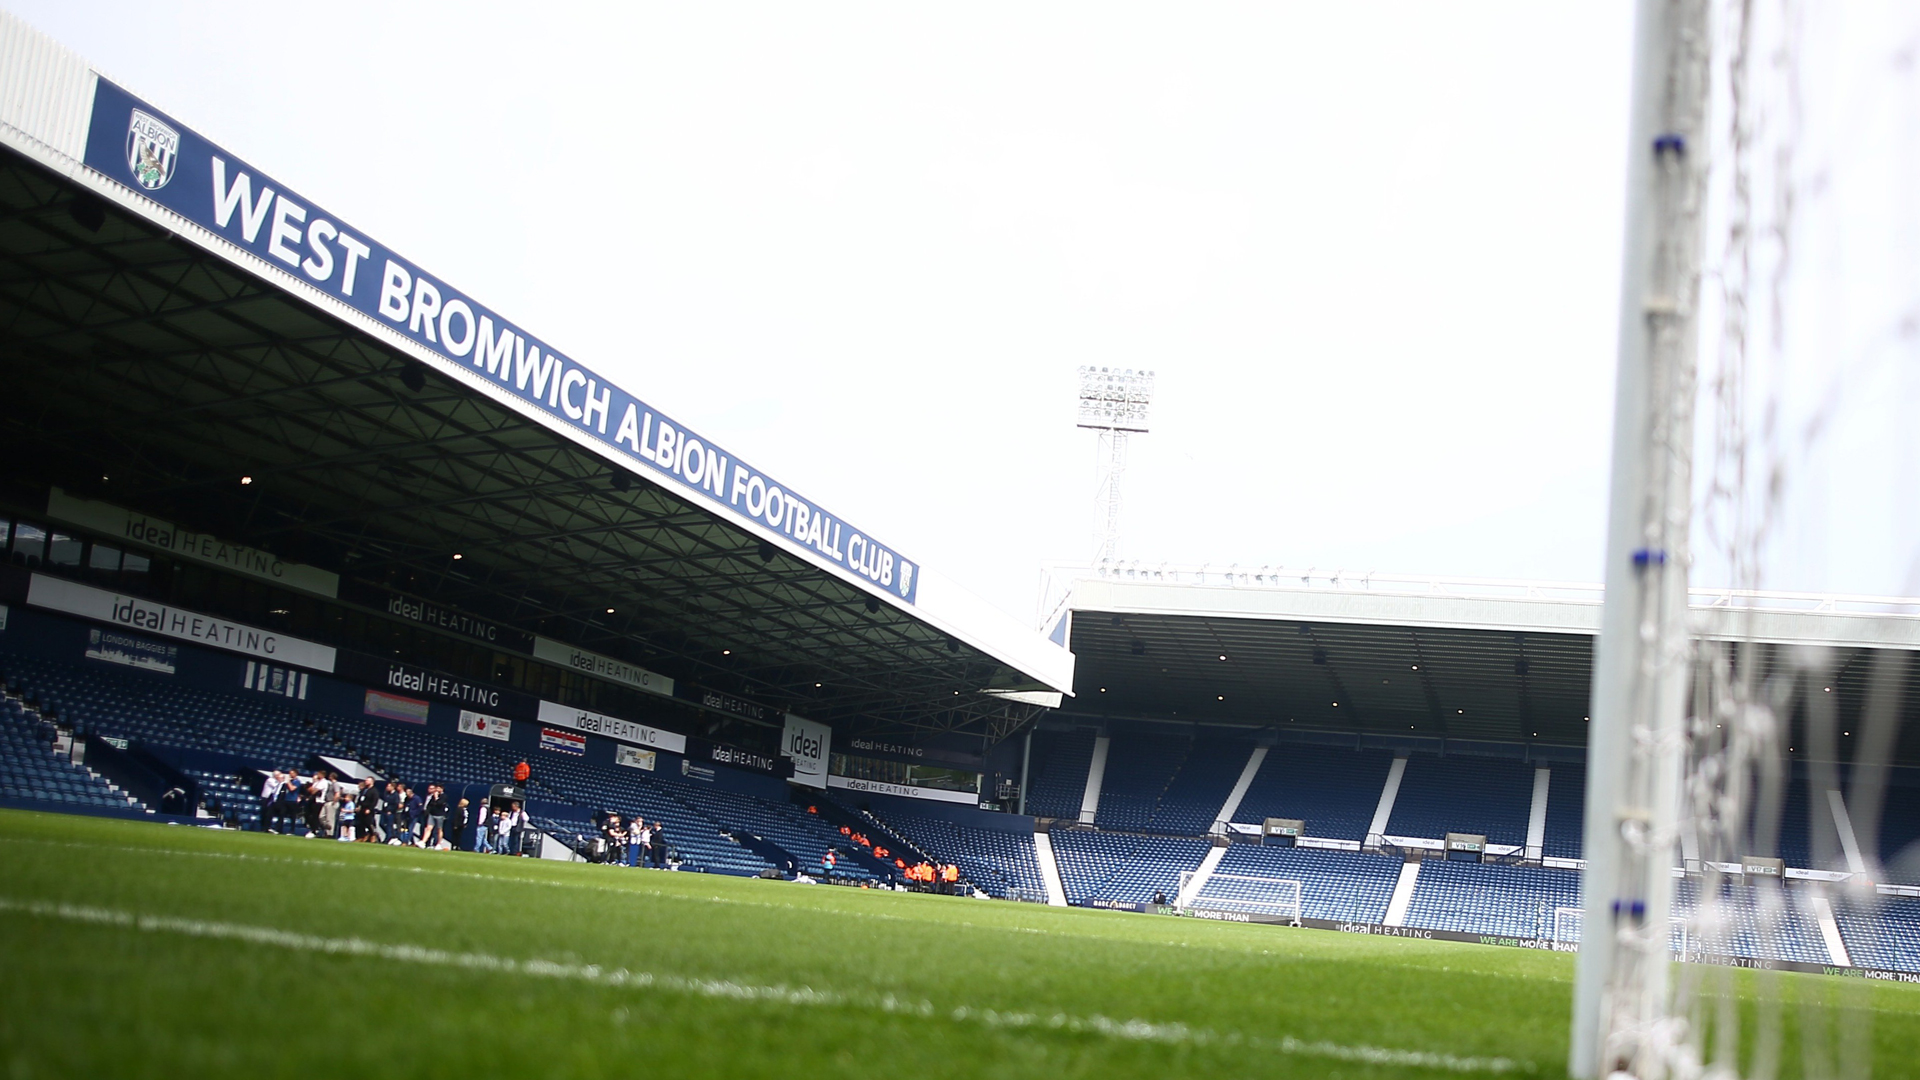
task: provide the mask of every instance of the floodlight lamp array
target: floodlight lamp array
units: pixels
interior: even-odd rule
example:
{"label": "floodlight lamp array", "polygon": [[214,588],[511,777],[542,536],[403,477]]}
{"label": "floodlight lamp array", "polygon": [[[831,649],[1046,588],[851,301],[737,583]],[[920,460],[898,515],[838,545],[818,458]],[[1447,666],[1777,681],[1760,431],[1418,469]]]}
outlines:
{"label": "floodlight lamp array", "polygon": [[1081,365],[1079,370],[1080,388],[1077,426],[1101,430],[1143,432],[1148,430],[1148,412],[1154,388],[1154,372]]}

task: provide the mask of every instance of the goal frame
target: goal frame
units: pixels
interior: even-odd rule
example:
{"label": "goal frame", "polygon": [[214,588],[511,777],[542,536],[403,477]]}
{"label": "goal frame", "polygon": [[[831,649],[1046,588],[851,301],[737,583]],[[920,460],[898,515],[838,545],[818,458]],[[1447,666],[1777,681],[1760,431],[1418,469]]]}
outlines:
{"label": "goal frame", "polygon": [[[1297,927],[1302,925],[1304,897],[1304,881],[1272,876],[1223,873],[1206,874],[1196,891],[1192,884],[1200,875],[1196,869],[1181,872],[1174,908],[1181,915],[1221,920],[1277,924]],[[1276,897],[1255,899],[1206,896],[1207,888],[1217,881],[1246,882],[1275,887]]]}

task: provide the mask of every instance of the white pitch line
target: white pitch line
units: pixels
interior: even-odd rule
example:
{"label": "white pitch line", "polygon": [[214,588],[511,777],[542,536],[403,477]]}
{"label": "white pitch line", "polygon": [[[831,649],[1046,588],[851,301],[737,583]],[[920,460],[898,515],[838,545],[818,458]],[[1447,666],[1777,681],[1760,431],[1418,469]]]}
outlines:
{"label": "white pitch line", "polygon": [[760,985],[725,979],[704,979],[536,959],[521,960],[475,952],[457,952],[416,945],[382,943],[354,937],[326,937],[260,926],[137,913],[98,907],[0,897],[0,912],[196,938],[235,941],[302,952],[365,957],[426,965],[585,982],[610,987],[632,987],[711,998],[810,1007],[856,1007],[905,1016],[938,1017],[1000,1029],[1046,1029],[1097,1035],[1128,1041],[1236,1047],[1381,1065],[1433,1068],[1462,1073],[1518,1071],[1523,1067],[1508,1058],[1459,1057],[1449,1054],[1284,1038],[1273,1040],[1137,1019],[1117,1020],[1103,1016],[1046,1015],[959,1006],[943,1012],[927,1000],[909,1001],[890,995],[875,998],[801,986]]}

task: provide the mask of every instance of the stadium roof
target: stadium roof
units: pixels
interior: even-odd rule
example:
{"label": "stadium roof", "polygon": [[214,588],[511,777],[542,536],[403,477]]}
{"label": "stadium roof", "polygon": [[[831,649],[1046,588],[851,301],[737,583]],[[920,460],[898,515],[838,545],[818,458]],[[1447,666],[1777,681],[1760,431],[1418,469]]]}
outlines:
{"label": "stadium roof", "polygon": [[[1600,587],[1557,583],[1344,576],[1276,568],[1108,567],[1057,570],[1052,625],[1077,654],[1076,697],[1063,706],[1064,717],[1173,719],[1255,728],[1335,731],[1422,743],[1437,739],[1585,746],[1593,647],[1600,623]],[[1800,647],[1822,647],[1842,717],[1861,715],[1876,659],[1920,650],[1920,600],[1698,590],[1693,594],[1695,632],[1707,637],[1765,644],[1767,669],[1801,661]],[[1904,663],[1900,759],[1920,763],[1920,666]]]}
{"label": "stadium roof", "polygon": [[399,576],[444,602],[859,732],[958,730],[1003,737],[1039,707],[1004,695],[1069,690],[1072,655],[682,426],[371,239],[108,80],[10,15],[0,14],[0,339],[12,402],[0,429],[13,478],[42,485],[62,483],[301,561],[376,579]]}

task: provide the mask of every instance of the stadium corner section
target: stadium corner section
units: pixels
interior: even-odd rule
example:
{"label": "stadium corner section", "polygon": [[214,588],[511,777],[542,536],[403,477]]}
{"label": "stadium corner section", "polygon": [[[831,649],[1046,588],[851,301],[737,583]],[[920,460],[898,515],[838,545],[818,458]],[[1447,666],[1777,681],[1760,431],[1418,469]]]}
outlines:
{"label": "stadium corner section", "polygon": [[1073,659],[1071,653],[695,432],[354,227],[113,81],[12,14],[0,12],[0,52],[10,69],[0,81],[0,142],[71,182],[218,257],[614,465],[813,565],[1005,664],[1026,678],[1021,685],[986,688],[1007,692],[1071,693]]}

